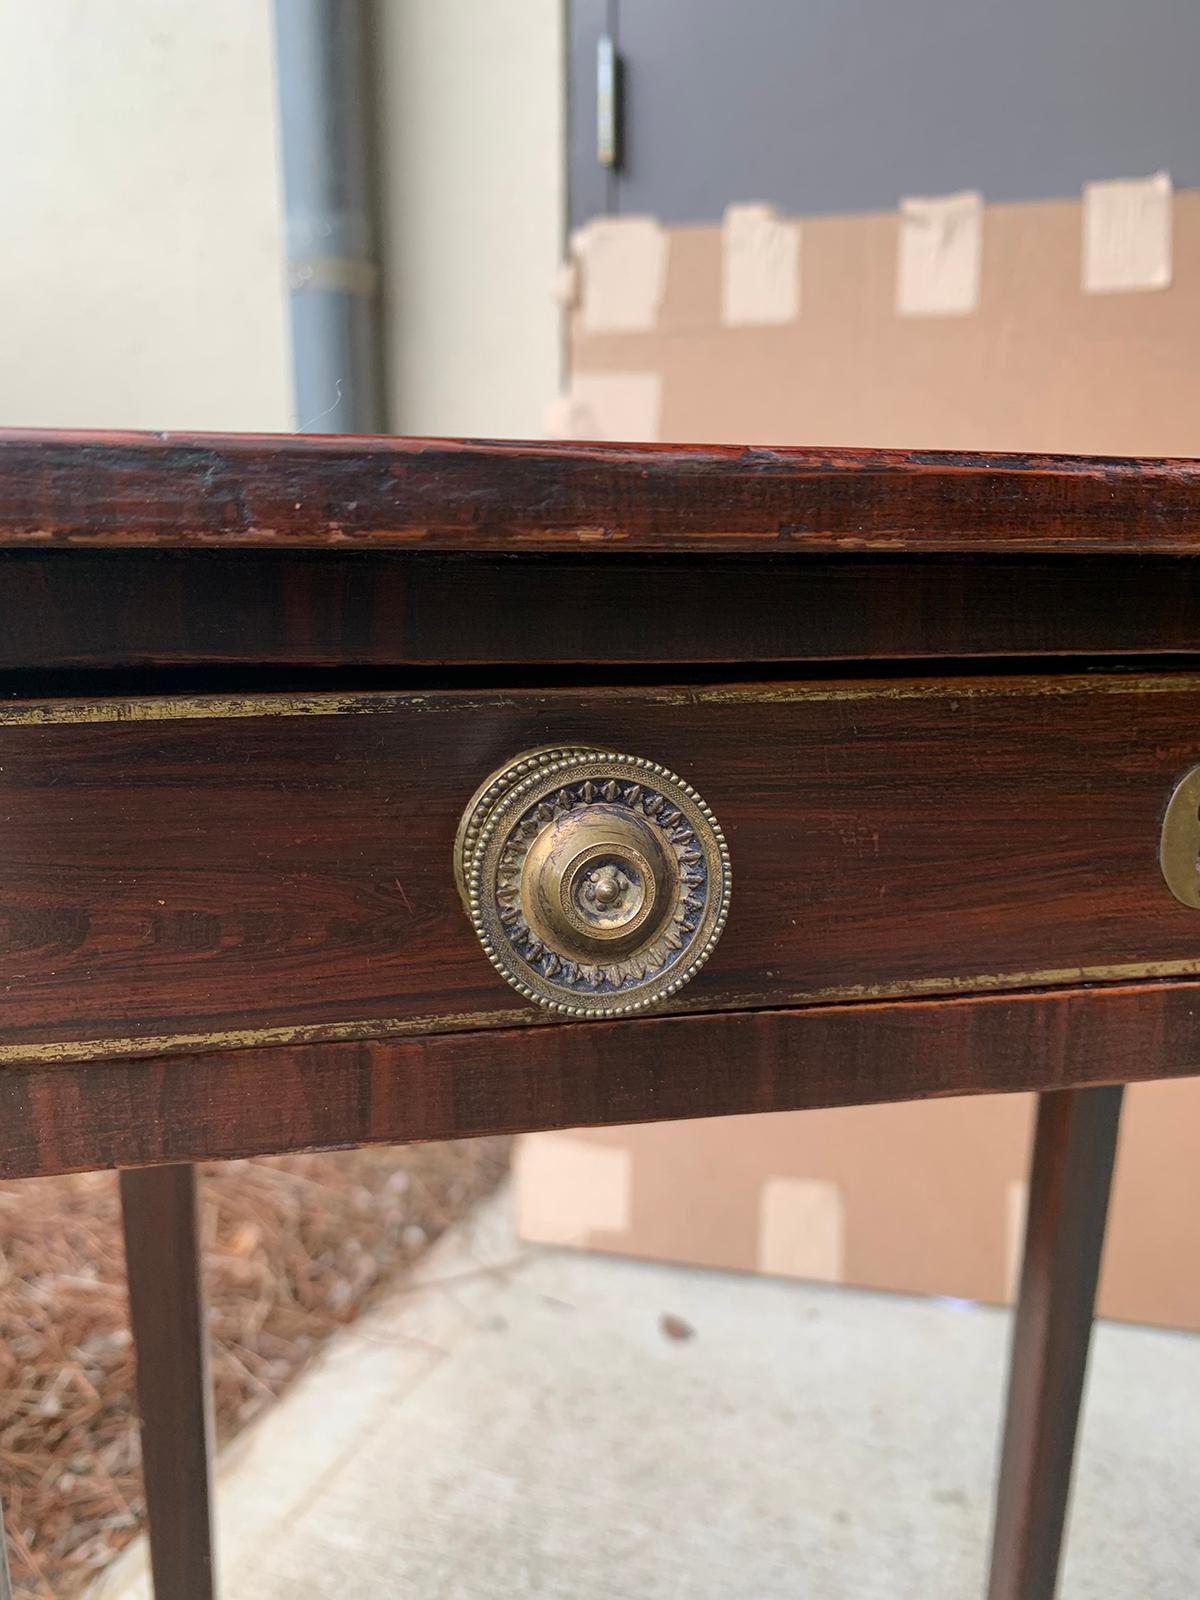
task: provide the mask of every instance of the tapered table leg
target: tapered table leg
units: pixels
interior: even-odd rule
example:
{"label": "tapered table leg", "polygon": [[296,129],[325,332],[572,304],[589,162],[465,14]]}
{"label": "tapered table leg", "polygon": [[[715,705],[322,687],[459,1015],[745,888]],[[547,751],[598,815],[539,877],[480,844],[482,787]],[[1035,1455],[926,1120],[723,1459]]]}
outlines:
{"label": "tapered table leg", "polygon": [[1007,1408],[997,1493],[988,1600],[1051,1600],[1055,1593],[1115,1153],[1123,1089],[1118,1086],[1043,1093],[1039,1102],[1030,1181],[1023,1266],[1014,1323]]}
{"label": "tapered table leg", "polygon": [[213,1600],[214,1586],[211,1505],[212,1412],[198,1240],[195,1169],[188,1164],[121,1172],[121,1191],[132,1325],[137,1357],[137,1384],[152,1571],[156,1600]]}
{"label": "tapered table leg", "polygon": [[0,1600],[12,1600],[12,1590],[7,1551],[7,1538],[4,1530],[2,1514],[0,1514]]}

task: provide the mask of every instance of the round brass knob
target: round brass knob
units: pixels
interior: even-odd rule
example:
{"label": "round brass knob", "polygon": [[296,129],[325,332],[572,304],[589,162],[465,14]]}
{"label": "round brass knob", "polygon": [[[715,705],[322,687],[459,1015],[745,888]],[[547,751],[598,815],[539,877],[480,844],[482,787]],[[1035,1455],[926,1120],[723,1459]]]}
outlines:
{"label": "round brass knob", "polygon": [[725,839],[710,809],[688,783],[649,760],[580,746],[531,750],[513,759],[481,785],[465,810],[455,844],[455,874],[467,913],[492,964],[518,992],[548,1009],[578,1017],[614,1017],[640,1011],[676,992],[705,962],[725,926],[730,898],[730,863]]}

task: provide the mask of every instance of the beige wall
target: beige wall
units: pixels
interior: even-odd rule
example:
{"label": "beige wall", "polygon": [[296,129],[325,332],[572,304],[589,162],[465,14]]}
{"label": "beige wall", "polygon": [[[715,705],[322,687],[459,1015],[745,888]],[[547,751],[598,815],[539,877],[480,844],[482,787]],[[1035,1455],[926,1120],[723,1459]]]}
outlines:
{"label": "beige wall", "polygon": [[561,318],[551,295],[564,230],[564,47],[561,0],[383,0],[384,117],[386,333],[393,427],[402,432],[488,436],[541,436],[546,406],[559,387]]}
{"label": "beige wall", "polygon": [[[94,0],[40,4],[0,3],[0,186],[5,226],[0,258],[0,425],[275,430],[293,426],[270,0]],[[563,33],[561,0],[380,0],[387,354],[392,427],[399,431],[537,436],[560,377],[560,316],[551,294],[563,233]]]}
{"label": "beige wall", "polygon": [[4,220],[0,262],[0,423],[7,425],[114,426],[216,429],[290,427],[290,366],[282,266],[275,95],[269,0],[98,0],[26,4],[8,0],[0,8],[0,183]]}

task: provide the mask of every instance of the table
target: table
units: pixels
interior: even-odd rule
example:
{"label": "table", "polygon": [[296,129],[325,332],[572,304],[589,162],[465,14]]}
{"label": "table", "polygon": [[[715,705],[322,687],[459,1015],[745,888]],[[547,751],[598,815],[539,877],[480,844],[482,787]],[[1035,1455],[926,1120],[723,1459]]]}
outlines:
{"label": "table", "polygon": [[1124,1082],[1200,1072],[1200,465],[1178,462],[809,450],[493,444],[430,440],[9,433],[0,438],[0,1170],[5,1177],[120,1168],[156,1593],[182,1600],[212,1595],[209,1418],[192,1163],[271,1152],[977,1093],[1040,1091],[1027,1232],[999,1477],[989,1600],[1044,1600],[1055,1584]]}

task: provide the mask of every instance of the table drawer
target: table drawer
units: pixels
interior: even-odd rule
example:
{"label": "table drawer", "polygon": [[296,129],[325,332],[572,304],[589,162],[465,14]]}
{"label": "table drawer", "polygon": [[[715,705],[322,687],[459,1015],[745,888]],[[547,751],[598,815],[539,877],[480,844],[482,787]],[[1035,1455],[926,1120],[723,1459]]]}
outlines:
{"label": "table drawer", "polygon": [[1157,863],[1162,814],[1177,779],[1200,758],[1200,677],[1164,674],[765,684],[694,687],[11,703],[0,710],[0,1061],[27,1061],[469,1029],[542,1017],[490,967],[461,905],[452,867],[456,829],[471,795],[491,770],[532,746],[586,744],[649,758],[694,785],[720,821],[733,865],[730,918],[706,965],[659,1009],[712,1011],[1200,974],[1200,916],[1169,893]]}

